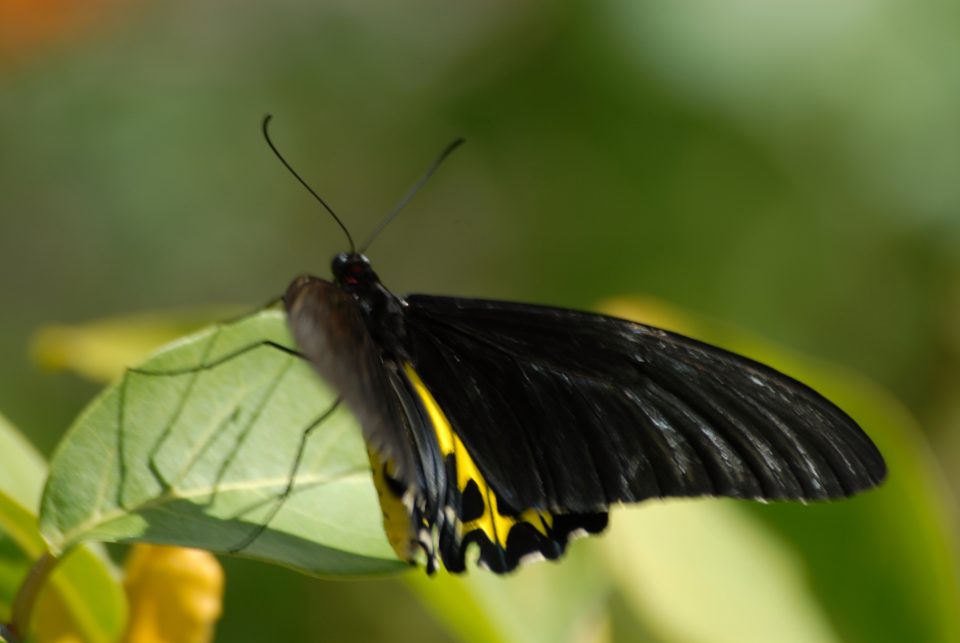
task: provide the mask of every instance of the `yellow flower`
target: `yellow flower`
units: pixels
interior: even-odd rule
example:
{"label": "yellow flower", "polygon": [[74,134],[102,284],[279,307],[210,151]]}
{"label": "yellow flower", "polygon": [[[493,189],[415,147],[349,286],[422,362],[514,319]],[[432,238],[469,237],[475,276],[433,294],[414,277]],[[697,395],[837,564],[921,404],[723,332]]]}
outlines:
{"label": "yellow flower", "polygon": [[224,578],[222,569],[214,556],[208,552],[184,548],[141,544],[133,547],[126,561],[124,583],[129,605],[129,621],[122,643],[207,643],[213,639],[214,625],[221,614]]}

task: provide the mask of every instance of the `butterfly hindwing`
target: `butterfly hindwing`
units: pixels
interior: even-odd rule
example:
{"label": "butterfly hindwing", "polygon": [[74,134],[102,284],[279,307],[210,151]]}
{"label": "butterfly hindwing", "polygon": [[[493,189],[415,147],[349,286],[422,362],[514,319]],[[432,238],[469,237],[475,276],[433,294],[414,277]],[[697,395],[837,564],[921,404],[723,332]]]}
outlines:
{"label": "butterfly hindwing", "polygon": [[476,544],[479,550],[478,563],[498,573],[510,571],[526,560],[538,558],[557,559],[564,551],[568,540],[578,532],[597,533],[606,526],[607,516],[605,510],[582,515],[563,512],[554,513],[541,509],[518,509],[507,504],[497,490],[490,485],[431,393],[411,364],[405,363],[404,372],[421,404],[428,423],[433,430],[444,465],[445,473],[436,521],[439,539],[438,548],[445,567],[454,573],[465,570],[465,556],[469,545]]}

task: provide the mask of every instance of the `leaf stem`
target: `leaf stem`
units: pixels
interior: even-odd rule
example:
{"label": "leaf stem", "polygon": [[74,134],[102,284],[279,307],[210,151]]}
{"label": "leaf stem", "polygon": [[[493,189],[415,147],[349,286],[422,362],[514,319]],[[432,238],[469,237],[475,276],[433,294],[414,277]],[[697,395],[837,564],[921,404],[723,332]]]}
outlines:
{"label": "leaf stem", "polygon": [[12,622],[9,629],[11,634],[19,638],[24,638],[28,634],[33,611],[38,595],[60,559],[47,550],[31,568],[18,591],[12,607]]}

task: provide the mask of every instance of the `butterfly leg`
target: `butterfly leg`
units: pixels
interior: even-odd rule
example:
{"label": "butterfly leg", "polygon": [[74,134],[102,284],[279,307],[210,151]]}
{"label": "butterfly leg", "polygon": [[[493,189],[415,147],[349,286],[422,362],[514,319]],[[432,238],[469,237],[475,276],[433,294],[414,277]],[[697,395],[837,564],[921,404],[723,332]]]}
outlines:
{"label": "butterfly leg", "polygon": [[[160,468],[157,456],[169,438],[200,375],[254,350],[265,348],[276,350],[298,358],[305,359],[303,355],[294,349],[270,340],[265,340],[245,346],[212,360],[208,360],[211,351],[223,327],[219,326],[208,341],[201,357],[200,364],[177,369],[160,370],[137,368],[127,369],[119,388],[119,398],[117,406],[117,450],[119,458],[120,482],[118,488],[118,504],[122,507],[128,507],[130,503],[126,493],[127,468],[126,445],[127,428],[126,407],[127,390],[133,377],[169,377],[188,376],[189,380],[186,389],[174,407],[163,428],[150,450],[148,466],[152,475],[164,491],[172,488],[172,481]],[[183,475],[184,471],[180,471],[175,477]],[[234,413],[231,419],[237,419]],[[211,441],[216,435],[210,435]]]}
{"label": "butterfly leg", "polygon": [[262,522],[255,528],[241,541],[229,549],[229,553],[239,553],[251,545],[266,529],[278,513],[286,500],[291,494],[295,486],[297,474],[302,462],[308,440],[313,431],[318,427],[336,411],[342,399],[338,397],[327,410],[320,415],[302,431],[296,453],[289,472],[286,485],[282,491],[273,499],[274,504]]}

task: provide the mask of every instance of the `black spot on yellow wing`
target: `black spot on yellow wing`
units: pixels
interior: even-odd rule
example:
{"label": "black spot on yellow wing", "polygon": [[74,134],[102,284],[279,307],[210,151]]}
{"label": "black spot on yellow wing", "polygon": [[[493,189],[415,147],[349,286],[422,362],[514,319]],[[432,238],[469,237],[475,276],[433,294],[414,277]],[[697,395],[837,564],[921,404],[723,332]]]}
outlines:
{"label": "black spot on yellow wing", "polygon": [[[411,365],[404,363],[404,371],[433,428],[446,470],[447,484],[439,513],[429,527],[436,526],[439,533],[439,554],[446,568],[453,573],[465,570],[465,556],[468,545],[476,543],[480,551],[478,564],[498,573],[509,572],[526,560],[541,558],[554,559],[562,555],[569,539],[581,533],[599,533],[607,525],[607,514],[603,512],[585,514],[555,513],[538,509],[516,509],[505,504],[485,479],[467,448],[452,428],[445,414]],[[424,547],[432,558],[432,547]]]}
{"label": "black spot on yellow wing", "polygon": [[476,481],[470,480],[462,493],[462,497],[460,511],[460,519],[465,522],[470,522],[482,518],[486,508],[485,502]]}

